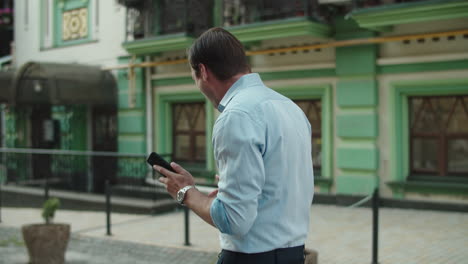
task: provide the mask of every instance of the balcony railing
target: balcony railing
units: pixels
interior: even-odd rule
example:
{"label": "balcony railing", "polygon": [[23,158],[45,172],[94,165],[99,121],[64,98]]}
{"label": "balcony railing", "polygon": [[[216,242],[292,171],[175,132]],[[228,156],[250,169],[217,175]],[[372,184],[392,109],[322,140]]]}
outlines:
{"label": "balcony railing", "polygon": [[139,39],[172,34],[185,33],[192,36],[196,36],[213,25],[213,0],[161,0],[157,7],[154,1],[140,1],[141,4],[132,6],[127,8],[127,19],[126,40],[130,41]]}
{"label": "balcony railing", "polygon": [[[195,37],[214,25],[214,16],[219,18],[217,24],[226,27],[236,26],[285,19],[303,17],[311,18],[317,22],[328,23],[338,14],[346,15],[353,9],[362,9],[392,4],[429,1],[427,0],[309,0],[222,0],[219,7],[214,9],[214,0],[161,0],[157,1],[147,0],[118,0],[127,5],[127,13],[126,38],[127,42],[140,39],[182,33],[191,37]],[[213,12],[220,12],[218,15]]]}
{"label": "balcony railing", "polygon": [[314,15],[312,11],[318,11],[318,4],[317,0],[237,0],[223,0],[223,26],[231,26],[276,20],[297,17],[305,17]]}

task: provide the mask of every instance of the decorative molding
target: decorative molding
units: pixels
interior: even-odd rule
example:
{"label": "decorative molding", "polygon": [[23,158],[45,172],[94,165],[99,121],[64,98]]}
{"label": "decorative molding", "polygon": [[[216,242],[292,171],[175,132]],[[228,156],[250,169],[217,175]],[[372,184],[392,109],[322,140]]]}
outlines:
{"label": "decorative molding", "polygon": [[367,28],[379,31],[382,27],[386,27],[400,24],[404,24],[418,22],[431,21],[445,19],[451,19],[464,17],[468,17],[468,1],[464,0],[433,0],[431,1],[424,1],[389,5],[385,5],[377,7],[357,10],[352,12],[347,16],[353,18],[358,23],[360,27]]}
{"label": "decorative molding", "polygon": [[269,39],[293,37],[294,36],[303,36],[308,35],[321,38],[329,38],[331,34],[331,28],[327,25],[322,24],[312,21],[307,18],[302,17],[300,18],[293,18],[289,19],[257,23],[228,27],[226,29],[236,36],[242,43],[256,42]]}
{"label": "decorative molding", "polygon": [[464,69],[468,69],[468,59],[462,59],[460,60],[439,61],[431,62],[413,63],[381,65],[378,66],[378,74],[385,74],[406,73],[413,73],[442,71],[457,70]]}
{"label": "decorative molding", "polygon": [[152,80],[158,80],[172,78],[191,78],[191,75],[185,72],[184,73],[178,72],[180,73],[172,73],[156,74],[152,74],[151,77]]}
{"label": "decorative molding", "polygon": [[302,65],[289,65],[285,66],[267,67],[254,67],[251,69],[255,72],[260,72],[258,73],[267,72],[271,72],[286,71],[291,70],[289,71],[300,70],[305,70],[326,69],[334,69],[336,66],[334,62],[329,62],[324,63],[318,63]]}
{"label": "decorative molding", "polygon": [[131,54],[138,55],[147,54],[151,54],[169,51],[180,50],[185,49],[190,46],[194,39],[193,37],[189,36],[185,33],[168,35],[158,37],[142,39],[128,42],[125,42],[121,45]]}
{"label": "decorative molding", "polygon": [[393,57],[389,58],[383,58],[377,59],[377,65],[393,65],[404,64],[421,63],[440,62],[447,61],[464,60],[468,60],[468,53],[452,53],[450,54],[438,54],[434,55],[416,56]]}

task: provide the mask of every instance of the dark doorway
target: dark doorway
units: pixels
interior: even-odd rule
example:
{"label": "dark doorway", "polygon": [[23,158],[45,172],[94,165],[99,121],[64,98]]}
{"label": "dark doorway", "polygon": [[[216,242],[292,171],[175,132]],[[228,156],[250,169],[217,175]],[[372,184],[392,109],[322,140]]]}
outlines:
{"label": "dark doorway", "polygon": [[[117,123],[116,108],[111,106],[95,106],[92,113],[93,127],[92,126],[93,142],[93,151],[117,152]],[[93,156],[93,175],[94,180],[93,184],[94,188],[94,192],[98,192],[100,193],[104,192],[105,184],[105,180],[108,178],[111,184],[115,184],[117,169],[117,157],[103,156]]]}
{"label": "dark doorway", "polygon": [[[41,149],[48,149],[53,148],[54,144],[53,139],[56,137],[53,137],[53,127],[54,126],[50,127],[51,118],[51,109],[50,105],[36,105],[31,107],[30,123],[31,125],[30,131],[31,139],[31,144],[32,148]],[[32,169],[33,179],[44,179],[50,175],[51,175],[51,158],[49,154],[33,154],[32,159]]]}

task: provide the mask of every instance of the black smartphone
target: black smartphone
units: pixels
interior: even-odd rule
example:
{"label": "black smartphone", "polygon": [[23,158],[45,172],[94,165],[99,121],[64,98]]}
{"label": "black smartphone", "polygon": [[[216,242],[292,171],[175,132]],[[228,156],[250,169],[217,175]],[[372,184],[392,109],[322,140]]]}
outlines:
{"label": "black smartphone", "polygon": [[175,172],[174,170],[166,160],[156,153],[154,152],[152,152],[149,156],[147,160],[148,163],[152,166],[157,165],[162,167],[170,171]]}

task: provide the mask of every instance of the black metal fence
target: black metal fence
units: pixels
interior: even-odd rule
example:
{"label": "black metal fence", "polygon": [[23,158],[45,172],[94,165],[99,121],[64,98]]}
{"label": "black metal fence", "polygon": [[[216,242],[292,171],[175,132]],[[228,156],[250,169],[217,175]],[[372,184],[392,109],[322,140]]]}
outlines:
{"label": "black metal fence", "polygon": [[[76,151],[64,150],[29,149],[13,148],[0,148],[0,183],[34,187],[42,187],[47,186],[54,189],[88,193],[94,193],[99,194],[104,193],[106,180],[108,180],[111,186],[115,189],[129,195],[136,190],[140,190],[146,186],[154,186],[148,183],[148,179],[154,179],[154,171],[146,162],[146,154],[126,154],[111,152]],[[170,154],[166,154],[164,158],[170,158]]]}
{"label": "black metal fence", "polygon": [[[34,187],[44,191],[44,199],[48,198],[49,189],[88,193],[105,194],[106,230],[106,234],[111,236],[111,218],[112,204],[111,197],[115,195],[139,198],[151,198],[155,200],[160,199],[161,192],[156,191],[154,182],[158,180],[156,173],[146,162],[146,154],[124,154],[112,152],[102,152],[34,149],[0,148],[0,224],[2,221],[1,217],[2,197],[2,185],[14,185]],[[184,245],[190,245],[189,236],[189,210],[184,208]],[[172,154],[159,154],[169,161]],[[163,192],[162,196],[169,196]]]}

